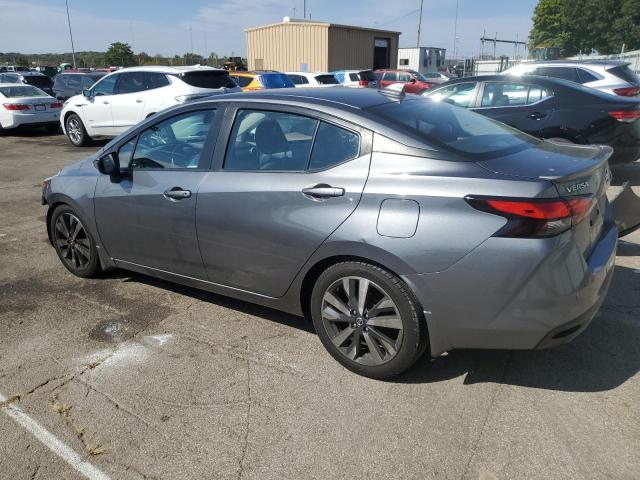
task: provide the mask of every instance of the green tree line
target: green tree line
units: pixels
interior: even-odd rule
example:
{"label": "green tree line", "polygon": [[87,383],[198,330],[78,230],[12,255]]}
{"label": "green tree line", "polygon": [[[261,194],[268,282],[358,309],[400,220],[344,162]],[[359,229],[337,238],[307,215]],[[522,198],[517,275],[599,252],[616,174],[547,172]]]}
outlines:
{"label": "green tree line", "polygon": [[624,45],[625,51],[640,49],[640,0],[539,0],[533,14],[533,28],[529,34],[530,50],[539,49],[557,49],[560,56],[571,56],[582,52],[588,54],[595,50],[601,54],[610,54],[619,53]]}
{"label": "green tree line", "polygon": [[[173,65],[173,66],[198,64],[221,67],[229,60],[227,56],[219,56],[213,52],[207,57],[197,54],[188,52],[181,55],[168,56],[158,55],[151,55],[145,52],[134,53],[129,44],[122,42],[113,42],[105,52],[91,51],[81,51],[75,53],[77,68],[104,68],[114,66],[121,66],[125,67],[141,65]],[[37,66],[51,66],[56,67],[62,63],[73,64],[73,57],[71,52],[63,53],[24,54],[16,52],[0,52],[0,65],[6,64],[32,67]]]}

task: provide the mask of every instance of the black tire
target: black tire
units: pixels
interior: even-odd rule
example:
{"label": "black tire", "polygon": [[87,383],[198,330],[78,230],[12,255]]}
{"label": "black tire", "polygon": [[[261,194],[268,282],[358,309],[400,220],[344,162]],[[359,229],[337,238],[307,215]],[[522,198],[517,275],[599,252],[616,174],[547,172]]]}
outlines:
{"label": "black tire", "polygon": [[[69,205],[63,205],[56,208],[50,218],[49,230],[54,248],[64,266],[74,275],[85,278],[94,277],[100,272],[100,265],[95,242],[80,216]],[[81,229],[75,230],[76,224],[72,219],[76,219],[80,224]],[[59,229],[58,221],[63,222]],[[76,235],[72,237],[74,230]]]}
{"label": "black tire", "polygon": [[[377,266],[361,262],[343,262],[331,266],[320,275],[315,284],[311,299],[311,314],[316,332],[324,346],[335,359],[349,370],[367,377],[377,379],[386,379],[399,375],[411,367],[420,357],[428,347],[428,336],[426,323],[419,303],[405,283],[395,275]],[[385,298],[392,300],[392,315],[383,318],[393,318],[395,322],[400,316],[401,326],[388,328],[378,323],[383,315],[366,318],[367,308],[381,312],[381,308],[374,308],[386,301]],[[329,317],[326,312],[333,306],[327,303],[327,298],[334,298],[339,295],[351,316],[349,320],[336,320],[334,315],[339,309],[334,309]],[[356,279],[366,279],[367,288],[362,304],[365,308],[359,306],[354,309],[354,303],[359,300],[348,294],[347,288],[354,290],[360,285]],[[372,339],[383,338],[394,341],[393,348],[388,350],[383,342],[375,342],[377,346],[371,344]],[[350,335],[344,344],[340,342],[349,329],[358,336]],[[347,318],[346,314],[340,314],[339,318]],[[343,301],[349,297],[349,304]],[[374,327],[374,318],[378,318]],[[333,297],[326,297],[330,292]],[[372,285],[374,290],[370,292]]]}
{"label": "black tire", "polygon": [[70,114],[65,121],[65,131],[70,142],[75,146],[80,147],[89,145],[91,143],[91,139],[87,133],[85,128],[79,116],[75,114]]}

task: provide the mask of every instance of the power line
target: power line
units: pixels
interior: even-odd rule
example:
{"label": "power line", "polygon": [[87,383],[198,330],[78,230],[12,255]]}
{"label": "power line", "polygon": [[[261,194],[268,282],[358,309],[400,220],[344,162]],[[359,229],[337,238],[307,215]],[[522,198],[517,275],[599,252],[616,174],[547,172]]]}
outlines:
{"label": "power line", "polygon": [[414,9],[401,16],[383,23],[378,24],[376,23],[377,26],[383,26],[398,21],[407,17],[419,11],[419,9]]}

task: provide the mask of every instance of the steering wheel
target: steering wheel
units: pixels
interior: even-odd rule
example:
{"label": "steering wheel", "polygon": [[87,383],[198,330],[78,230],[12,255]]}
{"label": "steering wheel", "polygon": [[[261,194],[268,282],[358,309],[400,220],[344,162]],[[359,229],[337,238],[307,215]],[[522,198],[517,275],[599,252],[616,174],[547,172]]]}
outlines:
{"label": "steering wheel", "polygon": [[172,150],[170,156],[171,168],[183,168],[192,166],[198,159],[199,155],[199,151],[191,145],[187,143],[178,143]]}

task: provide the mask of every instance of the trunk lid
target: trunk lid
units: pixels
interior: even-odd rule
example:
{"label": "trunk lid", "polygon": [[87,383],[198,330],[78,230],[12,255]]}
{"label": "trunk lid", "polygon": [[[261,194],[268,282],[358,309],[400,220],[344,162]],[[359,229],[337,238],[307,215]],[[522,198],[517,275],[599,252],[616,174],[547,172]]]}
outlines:
{"label": "trunk lid", "polygon": [[585,258],[589,256],[602,231],[608,206],[606,193],[611,181],[611,172],[607,161],[614,151],[610,146],[581,146],[544,141],[537,146],[514,154],[479,162],[480,166],[497,174],[551,182],[555,186],[559,197],[569,200],[589,196],[593,198],[592,207],[588,214],[572,228],[576,241]]}

